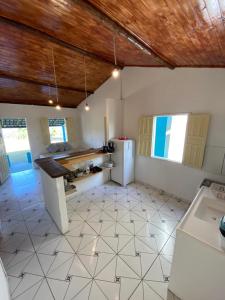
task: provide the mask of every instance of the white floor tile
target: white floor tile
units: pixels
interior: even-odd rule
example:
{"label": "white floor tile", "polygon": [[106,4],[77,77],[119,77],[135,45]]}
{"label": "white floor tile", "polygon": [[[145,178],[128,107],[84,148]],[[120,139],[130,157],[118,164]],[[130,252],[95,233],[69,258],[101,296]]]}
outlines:
{"label": "white floor tile", "polygon": [[37,255],[35,254],[34,254],[31,259],[25,267],[23,271],[23,272],[33,274],[35,275],[44,276],[44,274]]}
{"label": "white floor tile", "polygon": [[79,299],[88,299],[89,292],[91,287],[91,280],[86,278],[78,277],[73,276],[69,284],[69,286],[65,296],[64,300]]}
{"label": "white floor tile", "polygon": [[154,291],[147,283],[143,282],[144,294],[144,300],[160,300],[165,299],[163,298],[155,292]]}
{"label": "white floor tile", "polygon": [[38,253],[37,256],[43,272],[44,272],[44,275],[47,275],[48,272],[55,259],[55,255],[50,255],[42,254]]}
{"label": "white floor tile", "polygon": [[142,282],[141,282],[134,291],[132,295],[131,295],[129,299],[132,300],[138,300],[143,299],[144,294],[143,289]]}
{"label": "white floor tile", "polygon": [[97,300],[95,299],[102,300],[107,300],[108,298],[103,292],[100,287],[99,287],[95,281],[93,281],[89,297],[89,300]]}
{"label": "white floor tile", "polygon": [[[142,276],[141,265],[141,261],[140,256],[134,256],[124,255],[120,254],[119,257],[122,260],[128,265],[131,270],[137,274],[137,276],[141,277]],[[123,275],[118,275],[121,276]]]}
{"label": "white floor tile", "polygon": [[119,254],[126,255],[136,256],[136,252],[135,241],[133,237],[131,239],[130,236],[121,236],[119,237],[119,241],[118,250]]}
{"label": "white floor tile", "polygon": [[79,256],[75,255],[71,265],[67,273],[70,275],[83,277],[87,278],[91,278],[92,276],[88,271],[84,264],[83,265],[82,261]]}
{"label": "white floor tile", "polygon": [[[106,257],[100,257],[100,260],[97,266],[96,271],[95,278],[101,280],[103,280],[111,282],[115,282],[116,272],[116,265],[117,261],[115,256],[110,258],[110,256]],[[107,263],[106,261],[107,259]]]}
{"label": "white floor tile", "polygon": [[[69,286],[69,282],[68,281],[64,281],[51,279],[48,278],[47,280],[50,288],[54,297],[55,300],[60,300],[64,299],[64,297],[66,293]],[[44,297],[42,300],[43,300],[46,298]]]}
{"label": "white floor tile", "polygon": [[[120,285],[121,285],[120,292],[120,299],[126,300],[129,299],[140,283],[141,281],[137,279],[127,278],[121,278]],[[142,300],[141,298],[140,300]]]}
{"label": "white floor tile", "polygon": [[60,252],[55,256],[55,259],[50,268],[47,274],[47,277],[55,279],[64,280],[65,280],[69,272],[71,266],[73,262],[74,256],[74,255],[70,253],[66,253]]}
{"label": "white floor tile", "polygon": [[120,285],[119,283],[115,283],[99,280],[94,280],[101,289],[107,297],[107,299],[112,300],[119,300],[120,289]]}
{"label": "white floor tile", "polygon": [[40,180],[38,171],[32,171],[15,174],[0,188],[0,215],[2,222],[1,227],[3,236],[0,242],[0,254],[9,277],[9,282],[12,299],[23,300],[40,300],[44,299],[65,300],[103,299],[116,300],[136,299],[141,300],[173,300],[177,299],[171,292],[167,295],[167,291],[175,239],[175,228],[188,207],[186,203],[165,194],[161,195],[156,188],[138,183],[133,183],[124,188],[113,182],[108,183],[72,198],[67,203],[69,219],[69,232],[65,235],[61,235],[44,207],[43,198],[40,189]]}
{"label": "white floor tile", "polygon": [[[28,300],[33,298],[34,295],[43,281],[43,277],[38,276],[29,274],[25,274],[23,278],[20,283],[14,291],[12,295],[12,299],[19,299],[19,295],[20,297],[20,299]],[[28,298],[28,294],[30,297],[32,294],[32,297]],[[25,294],[26,292],[26,296]]]}
{"label": "white floor tile", "polygon": [[168,284],[167,282],[161,282],[150,281],[146,282],[147,285],[152,288],[153,291],[160,296],[165,300],[167,300],[167,296]]}
{"label": "white floor tile", "polygon": [[51,300],[55,300],[51,291],[48,284],[46,279],[44,280],[43,280],[37,292],[32,300],[41,300],[46,299]]}
{"label": "white floor tile", "polygon": [[[117,259],[116,272],[116,276],[119,277],[124,277],[138,279],[140,278],[141,268],[140,266],[134,266],[133,267],[134,263],[130,264],[133,266],[129,266],[123,259],[118,256]],[[138,265],[138,262],[135,263]]]}
{"label": "white floor tile", "polygon": [[92,277],[94,276],[98,260],[98,256],[92,256],[82,255],[78,255],[79,258],[81,262],[84,266],[88,272]]}

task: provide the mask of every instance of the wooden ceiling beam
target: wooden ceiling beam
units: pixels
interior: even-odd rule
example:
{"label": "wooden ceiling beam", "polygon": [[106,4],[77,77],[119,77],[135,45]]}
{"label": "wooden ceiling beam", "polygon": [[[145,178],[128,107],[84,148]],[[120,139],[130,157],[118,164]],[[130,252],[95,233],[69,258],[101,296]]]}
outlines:
{"label": "wooden ceiling beam", "polygon": [[110,18],[109,16],[104,13],[87,0],[71,0],[76,4],[78,4],[85,10],[91,11],[89,12],[96,17],[116,33],[124,37],[139,49],[145,53],[145,54],[150,55],[156,60],[163,65],[169,67],[167,68],[173,69],[176,67],[173,63],[169,62],[166,58],[163,57],[154,50],[138,36],[126,29],[118,23]]}
{"label": "wooden ceiling beam", "polygon": [[[11,99],[13,98],[7,99],[3,99],[5,98],[1,99],[0,97],[0,105],[1,103],[8,104],[17,104],[24,105],[41,106],[46,106],[54,108],[54,106],[50,104],[43,102],[42,102],[38,100],[33,103],[31,103],[24,101],[16,99]],[[65,103],[67,104],[60,103],[60,106],[64,108],[78,108],[76,107],[80,104],[76,105],[69,104]]]}
{"label": "wooden ceiling beam", "polygon": [[[46,39],[51,42],[68,49],[76,52],[82,55],[87,56],[98,61],[103,62],[112,66],[114,66],[113,62],[102,57],[98,55],[80,48],[55,37],[43,31],[30,26],[24,24],[17,21],[6,18],[7,17],[0,16],[0,22],[14,26],[23,30],[31,33],[42,38],[44,37]],[[119,65],[118,66],[118,67],[123,68],[123,66]]]}
{"label": "wooden ceiling beam", "polygon": [[[47,86],[51,87],[56,88],[56,85],[51,83],[46,83],[46,82],[29,79],[23,78],[16,76],[6,74],[1,71],[0,72],[0,78],[4,78],[18,81],[26,83],[29,83],[37,85]],[[84,93],[86,92],[82,89],[70,87],[68,87],[60,85],[57,84],[58,89],[62,89],[70,91],[81,92],[79,93]],[[87,90],[87,94],[90,95],[94,93],[94,91]]]}

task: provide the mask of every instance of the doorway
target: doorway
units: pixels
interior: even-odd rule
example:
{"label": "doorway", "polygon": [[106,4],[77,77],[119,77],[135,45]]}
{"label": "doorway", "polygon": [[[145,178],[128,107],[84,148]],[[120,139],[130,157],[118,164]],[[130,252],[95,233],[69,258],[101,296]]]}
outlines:
{"label": "doorway", "polygon": [[10,172],[13,173],[19,172],[27,170],[32,169],[32,156],[29,141],[27,127],[25,118],[19,118],[21,119],[15,118],[4,118],[1,119],[2,127],[2,133],[5,146],[6,154]]}

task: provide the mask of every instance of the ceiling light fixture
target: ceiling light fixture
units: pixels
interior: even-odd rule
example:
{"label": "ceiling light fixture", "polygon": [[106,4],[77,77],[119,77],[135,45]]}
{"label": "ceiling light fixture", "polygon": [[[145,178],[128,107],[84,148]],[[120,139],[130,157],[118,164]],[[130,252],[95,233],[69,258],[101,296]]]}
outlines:
{"label": "ceiling light fixture", "polygon": [[84,108],[86,112],[87,111],[88,111],[90,110],[90,106],[88,105],[87,98],[88,97],[87,90],[87,80],[86,76],[87,78],[86,71],[86,64],[85,55],[84,57],[84,76],[85,90],[86,103]]}
{"label": "ceiling light fixture", "polygon": [[62,109],[61,108],[60,104],[59,106],[58,90],[57,82],[56,73],[55,67],[54,54],[54,50],[52,47],[52,61],[53,65],[54,79],[55,83],[56,95],[57,104],[55,108],[58,110]]}
{"label": "ceiling light fixture", "polygon": [[117,79],[119,77],[120,73],[120,71],[118,67],[117,66],[116,48],[116,37],[114,33],[113,39],[113,43],[114,57],[114,61],[115,67],[112,72],[112,74],[113,78]]}
{"label": "ceiling light fixture", "polygon": [[52,99],[51,98],[50,93],[51,95],[50,90],[50,85],[48,85],[49,98],[48,103],[52,105],[54,103]]}

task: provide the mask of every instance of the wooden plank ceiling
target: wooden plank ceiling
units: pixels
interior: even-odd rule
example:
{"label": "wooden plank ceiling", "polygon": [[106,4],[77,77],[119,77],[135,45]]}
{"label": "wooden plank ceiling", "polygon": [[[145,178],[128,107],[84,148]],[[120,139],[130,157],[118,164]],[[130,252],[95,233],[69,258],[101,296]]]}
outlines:
{"label": "wooden plank ceiling", "polygon": [[40,105],[48,105],[49,94],[55,101],[56,95],[52,59],[52,51],[54,51],[54,57],[60,104],[66,107],[76,107],[85,98],[84,87],[84,56],[86,61],[87,79],[87,89],[89,94],[94,92],[101,84],[109,78],[114,67],[113,44],[113,37],[116,37],[116,49],[118,65],[122,68],[126,66],[173,67],[189,66],[194,67],[225,67],[225,0],[192,0],[188,1],[172,0],[138,0],[91,0],[87,1],[79,0],[19,0],[0,0],[0,102],[18,103]]}

